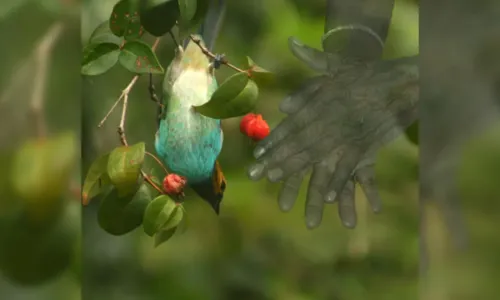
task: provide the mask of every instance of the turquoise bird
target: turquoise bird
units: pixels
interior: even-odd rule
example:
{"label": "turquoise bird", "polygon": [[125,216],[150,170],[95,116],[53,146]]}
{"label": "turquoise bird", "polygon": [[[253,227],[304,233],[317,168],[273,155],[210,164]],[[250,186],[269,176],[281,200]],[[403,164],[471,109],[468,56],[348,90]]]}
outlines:
{"label": "turquoise bird", "polygon": [[[208,102],[218,86],[214,73],[214,69],[209,60],[197,44],[190,40],[185,47],[179,47],[175,57],[167,69],[163,83],[163,108],[155,141],[155,149],[160,159],[171,172],[185,177],[189,186],[203,199],[208,202],[217,214],[219,214],[220,206],[226,186],[226,181],[217,159],[221,151],[223,143],[223,132],[221,128],[221,121],[204,116],[195,111],[194,106],[199,106]],[[196,36],[204,47],[203,34]]]}

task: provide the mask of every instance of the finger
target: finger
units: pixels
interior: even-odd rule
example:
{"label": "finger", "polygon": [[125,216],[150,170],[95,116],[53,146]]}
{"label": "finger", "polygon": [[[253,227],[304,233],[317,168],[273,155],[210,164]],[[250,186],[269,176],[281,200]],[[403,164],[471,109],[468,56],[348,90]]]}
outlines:
{"label": "finger", "polygon": [[339,216],[343,225],[348,228],[355,228],[357,221],[356,211],[355,204],[355,192],[354,194],[355,188],[354,181],[350,178],[345,185],[339,197],[339,203],[338,210]]}
{"label": "finger", "polygon": [[[336,109],[339,104],[334,101],[334,97],[341,97],[343,90],[334,95],[335,91],[329,86],[323,86],[318,90],[314,99],[296,113],[287,117],[274,129],[270,133],[266,138],[259,142],[254,150],[254,157],[258,159],[265,155],[271,148],[275,147],[289,138],[293,141],[293,136],[304,128],[308,128],[313,121],[318,121],[323,124],[326,122],[331,122],[335,120],[331,115],[330,112]],[[314,138],[308,137],[307,140],[315,141]],[[320,115],[324,115],[321,119]]]}
{"label": "finger", "polygon": [[321,85],[324,81],[324,77],[315,77],[308,80],[303,84],[294,92],[286,97],[280,104],[279,108],[283,113],[290,114],[296,113],[298,111],[310,100],[319,89]]}
{"label": "finger", "polygon": [[347,182],[351,179],[353,171],[360,160],[362,153],[356,148],[352,149],[348,149],[343,155],[338,162],[334,173],[329,184],[328,191],[324,199],[326,202],[330,202],[335,201],[337,195],[341,193],[343,189]]}
{"label": "finger", "polygon": [[306,152],[302,152],[289,158],[285,163],[271,167],[267,173],[267,177],[270,182],[278,182],[290,176],[307,168],[311,163],[310,155]]}
{"label": "finger", "polygon": [[289,49],[294,55],[296,57],[307,65],[314,70],[322,73],[327,72],[328,68],[328,54],[324,52],[305,45],[294,37],[289,37],[288,41]]}
{"label": "finger", "polygon": [[304,177],[307,172],[307,169],[305,169],[300,172],[294,174],[285,180],[281,188],[278,198],[278,204],[281,211],[286,212],[290,211],[293,207],[295,203],[299,193],[302,182]]}
{"label": "finger", "polygon": [[381,200],[379,194],[377,185],[375,179],[375,172],[373,166],[366,166],[362,168],[355,171],[355,176],[356,180],[360,185],[374,213],[379,213],[381,210]]}
{"label": "finger", "polygon": [[323,214],[324,202],[324,194],[327,189],[328,185],[332,172],[325,160],[314,165],[312,174],[310,179],[307,193],[305,213],[305,217],[307,228],[312,229],[318,227],[321,223]]}

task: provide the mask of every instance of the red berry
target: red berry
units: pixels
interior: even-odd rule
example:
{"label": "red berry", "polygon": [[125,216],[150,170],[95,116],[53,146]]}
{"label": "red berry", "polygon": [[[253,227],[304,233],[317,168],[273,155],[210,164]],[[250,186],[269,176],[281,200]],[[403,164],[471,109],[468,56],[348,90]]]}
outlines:
{"label": "red berry", "polygon": [[270,133],[270,129],[266,121],[261,117],[263,115],[250,113],[245,116],[241,121],[240,126],[240,131],[244,134],[251,138],[255,141],[258,141],[263,139]]}
{"label": "red berry", "polygon": [[263,139],[269,135],[270,131],[270,129],[267,123],[262,117],[261,115],[257,115],[256,119],[249,123],[248,127],[249,137],[256,141],[259,141]]}
{"label": "red berry", "polygon": [[167,194],[176,195],[181,194],[187,182],[186,178],[182,176],[175,174],[169,174],[164,178],[163,182],[163,186],[164,190]]}
{"label": "red berry", "polygon": [[240,132],[248,136],[248,124],[252,121],[257,117],[257,115],[252,113],[249,113],[243,117],[240,123]]}

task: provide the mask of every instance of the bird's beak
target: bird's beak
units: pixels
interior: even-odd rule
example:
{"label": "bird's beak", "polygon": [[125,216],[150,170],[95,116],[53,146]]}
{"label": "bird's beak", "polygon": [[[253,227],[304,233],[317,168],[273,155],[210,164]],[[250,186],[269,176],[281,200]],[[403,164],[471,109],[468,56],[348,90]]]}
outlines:
{"label": "bird's beak", "polygon": [[220,211],[220,205],[221,201],[219,199],[216,203],[212,204],[212,207],[217,215],[219,215]]}
{"label": "bird's beak", "polygon": [[210,205],[216,214],[219,215],[220,211],[220,206],[221,200],[216,199],[218,200],[207,201]]}

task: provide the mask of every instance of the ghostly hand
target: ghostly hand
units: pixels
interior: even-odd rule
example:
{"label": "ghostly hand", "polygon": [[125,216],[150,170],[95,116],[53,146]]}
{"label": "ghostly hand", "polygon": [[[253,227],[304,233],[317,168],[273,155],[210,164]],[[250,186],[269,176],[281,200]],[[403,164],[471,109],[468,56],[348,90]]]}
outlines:
{"label": "ghostly hand", "polygon": [[418,95],[418,67],[416,57],[366,63],[355,61],[347,61],[334,54],[322,52],[304,45],[290,37],[289,46],[294,55],[315,70],[324,74],[311,79],[281,102],[280,109],[289,115],[271,133],[268,137],[259,143],[254,152],[257,162],[250,167],[248,174],[251,179],[258,180],[265,176],[272,182],[283,181],[283,188],[279,198],[279,204],[282,210],[289,210],[295,202],[300,185],[307,169],[312,166],[313,170],[308,189],[305,213],[306,223],[309,228],[317,227],[321,222],[324,203],[338,202],[340,218],[345,226],[353,228],[356,224],[356,215],[354,205],[354,181],[360,182],[375,212],[380,210],[380,202],[375,184],[373,170],[375,153],[380,146],[396,137],[407,127],[416,120]]}

